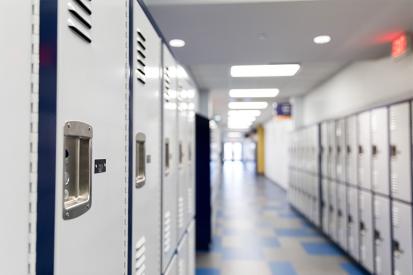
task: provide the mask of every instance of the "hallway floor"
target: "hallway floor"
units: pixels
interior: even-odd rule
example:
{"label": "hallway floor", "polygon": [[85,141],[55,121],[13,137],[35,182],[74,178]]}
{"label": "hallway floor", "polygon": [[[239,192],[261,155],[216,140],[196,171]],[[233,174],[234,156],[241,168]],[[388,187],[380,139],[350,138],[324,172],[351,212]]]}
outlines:
{"label": "hallway floor", "polygon": [[225,162],[223,170],[223,182],[220,193],[214,239],[211,251],[197,253],[197,275],[297,275],[313,275],[364,274],[344,256],[341,252],[295,212],[290,208],[285,191],[266,178],[255,175],[254,165],[250,163],[244,164],[240,162]]}

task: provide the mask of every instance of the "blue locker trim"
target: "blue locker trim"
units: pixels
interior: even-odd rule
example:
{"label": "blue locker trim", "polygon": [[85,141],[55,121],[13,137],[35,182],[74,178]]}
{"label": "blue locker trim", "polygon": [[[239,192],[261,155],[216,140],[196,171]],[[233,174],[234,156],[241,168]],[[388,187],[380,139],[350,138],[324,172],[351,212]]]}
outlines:
{"label": "blue locker trim", "polygon": [[127,275],[133,275],[133,269],[132,250],[133,246],[132,242],[133,230],[133,143],[134,139],[133,128],[133,85],[133,51],[134,47],[133,34],[134,33],[133,28],[134,21],[133,18],[133,0],[129,0],[129,72],[130,70],[129,79],[129,131],[128,152],[129,156],[128,161],[128,168],[129,172],[128,179],[128,252],[127,259],[128,257]]}
{"label": "blue locker trim", "polygon": [[55,201],[56,149],[56,127],[57,93],[57,41],[58,5],[57,0],[42,0],[40,3],[40,45],[39,90],[39,132],[38,155],[38,183],[37,214],[36,259],[36,274],[54,274]]}

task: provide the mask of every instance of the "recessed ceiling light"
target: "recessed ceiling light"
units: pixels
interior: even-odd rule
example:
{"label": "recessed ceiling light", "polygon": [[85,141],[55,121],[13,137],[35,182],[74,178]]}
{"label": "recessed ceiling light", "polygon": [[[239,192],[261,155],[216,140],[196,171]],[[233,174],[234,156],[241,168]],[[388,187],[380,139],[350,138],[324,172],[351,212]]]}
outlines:
{"label": "recessed ceiling light", "polygon": [[272,98],[276,97],[279,93],[279,89],[231,89],[229,92],[230,97],[235,98]]}
{"label": "recessed ceiling light", "polygon": [[298,72],[300,68],[300,64],[279,64],[275,65],[251,65],[231,66],[231,76],[234,77],[273,77],[294,76]]}
{"label": "recessed ceiling light", "polygon": [[186,43],[185,42],[184,40],[180,39],[173,39],[169,41],[169,45],[172,47],[181,48],[179,47],[184,47]]}
{"label": "recessed ceiling light", "polygon": [[268,104],[267,102],[230,102],[227,106],[231,109],[263,109],[267,108]]}
{"label": "recessed ceiling light", "polygon": [[320,36],[316,36],[313,40],[314,43],[317,44],[326,44],[330,42],[331,41],[331,37],[328,35],[318,35]]}

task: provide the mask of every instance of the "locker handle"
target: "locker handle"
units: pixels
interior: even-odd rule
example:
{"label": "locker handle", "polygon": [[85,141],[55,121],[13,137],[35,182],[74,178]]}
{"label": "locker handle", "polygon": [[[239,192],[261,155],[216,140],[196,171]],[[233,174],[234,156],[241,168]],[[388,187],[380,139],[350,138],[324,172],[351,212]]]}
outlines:
{"label": "locker handle", "polygon": [[366,232],[366,230],[364,222],[360,222],[360,232],[363,236]]}
{"label": "locker handle", "polygon": [[347,154],[351,154],[351,148],[348,144],[347,147]]}
{"label": "locker handle", "polygon": [[393,244],[392,245],[393,249],[393,253],[395,257],[400,257],[404,252],[400,247],[400,243],[397,241],[393,240]]}
{"label": "locker handle", "polygon": [[382,240],[382,238],[380,232],[377,230],[375,230],[374,233],[374,237],[376,244],[379,244]]}
{"label": "locker handle", "polygon": [[390,148],[391,157],[396,157],[398,153],[396,145],[391,145]]}
{"label": "locker handle", "polygon": [[169,139],[165,139],[164,155],[165,167],[165,175],[167,176],[169,174],[170,166],[170,161],[171,157],[170,150],[170,146]]}
{"label": "locker handle", "polygon": [[359,155],[362,155],[364,152],[363,148],[360,144],[358,147],[358,151]]}
{"label": "locker handle", "polygon": [[135,160],[135,187],[137,188],[141,188],[145,185],[146,181],[146,160],[145,162],[146,156],[146,138],[145,134],[141,133],[137,133],[136,136]]}
{"label": "locker handle", "polygon": [[337,153],[340,154],[341,152],[341,147],[339,146],[337,146]]}
{"label": "locker handle", "polygon": [[337,212],[339,217],[342,217],[342,212],[340,208]]}
{"label": "locker handle", "polygon": [[378,147],[376,145],[372,145],[372,154],[373,156],[377,156],[378,152]]}
{"label": "locker handle", "polygon": [[182,167],[184,159],[183,146],[182,142],[181,141],[179,144],[179,169],[182,169]]}
{"label": "locker handle", "polygon": [[353,219],[351,215],[349,215],[348,218],[348,223],[353,223]]}
{"label": "locker handle", "polygon": [[91,206],[92,200],[92,146],[93,130],[91,126],[85,123],[77,121],[65,122],[64,128],[64,132],[63,173],[63,219],[66,220],[73,219],[80,216],[89,210]]}

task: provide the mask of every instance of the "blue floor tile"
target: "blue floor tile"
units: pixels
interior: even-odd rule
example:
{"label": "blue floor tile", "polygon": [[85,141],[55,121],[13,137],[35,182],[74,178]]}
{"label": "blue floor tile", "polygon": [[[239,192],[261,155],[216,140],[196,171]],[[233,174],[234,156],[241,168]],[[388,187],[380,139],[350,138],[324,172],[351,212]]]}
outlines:
{"label": "blue floor tile", "polygon": [[319,236],[319,234],[315,231],[310,228],[306,227],[302,227],[304,228],[279,228],[275,230],[278,237],[308,237]]}
{"label": "blue floor tile", "polygon": [[251,247],[247,247],[249,248],[241,248],[243,249],[235,248],[224,248],[223,251],[223,259],[226,260],[260,260],[264,257],[263,256],[262,252],[258,249]]}
{"label": "blue floor tile", "polygon": [[351,263],[343,263],[340,265],[342,269],[348,273],[348,275],[367,275],[367,273],[366,273],[360,269],[360,268],[355,265]]}
{"label": "blue floor tile", "polygon": [[197,268],[196,271],[196,275],[220,275],[220,271],[218,269],[210,268]]}
{"label": "blue floor tile", "polygon": [[338,256],[342,255],[341,251],[339,250],[334,246],[328,243],[322,242],[323,243],[305,242],[301,242],[302,245],[304,249],[308,254],[313,255],[332,256]]}
{"label": "blue floor tile", "polygon": [[270,268],[273,275],[297,275],[297,274],[294,268],[291,263],[282,261],[278,262],[271,262],[270,264]]}

